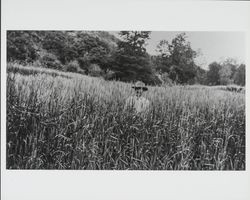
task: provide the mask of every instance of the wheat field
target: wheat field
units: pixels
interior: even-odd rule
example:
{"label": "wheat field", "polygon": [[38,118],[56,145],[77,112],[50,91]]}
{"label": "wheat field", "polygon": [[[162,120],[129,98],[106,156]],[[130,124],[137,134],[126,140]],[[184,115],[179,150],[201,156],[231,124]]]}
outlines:
{"label": "wheat field", "polygon": [[143,116],[136,115],[123,109],[126,98],[133,94],[130,84],[112,81],[107,81],[97,78],[85,76],[80,74],[68,73],[38,68],[34,66],[23,66],[13,63],[8,63],[7,70],[7,169],[75,169],[98,170],[245,170],[245,94],[221,90],[217,88],[201,86],[193,87],[184,86],[162,87],[150,87],[145,96],[151,101],[151,108],[148,114]]}

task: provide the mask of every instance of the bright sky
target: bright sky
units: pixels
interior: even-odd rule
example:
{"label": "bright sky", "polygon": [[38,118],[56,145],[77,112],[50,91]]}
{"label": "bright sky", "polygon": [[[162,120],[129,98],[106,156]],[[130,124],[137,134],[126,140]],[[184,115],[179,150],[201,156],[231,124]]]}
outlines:
{"label": "bright sky", "polygon": [[[246,37],[244,32],[200,32],[185,32],[187,36],[187,40],[191,43],[191,47],[195,50],[200,49],[202,55],[196,58],[196,63],[205,68],[212,62],[217,61],[219,62],[229,57],[236,59],[240,63],[245,63],[246,55]],[[152,31],[150,37],[150,41],[148,39],[147,52],[152,55],[156,55],[157,53],[155,50],[157,45],[159,41],[164,39],[170,42],[177,34],[182,32],[168,31]],[[117,32],[109,32],[117,36]]]}

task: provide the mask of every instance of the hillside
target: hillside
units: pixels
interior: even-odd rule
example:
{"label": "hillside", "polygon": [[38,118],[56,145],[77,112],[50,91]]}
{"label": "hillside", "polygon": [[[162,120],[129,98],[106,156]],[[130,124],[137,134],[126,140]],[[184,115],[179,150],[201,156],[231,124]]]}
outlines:
{"label": "hillside", "polygon": [[102,77],[107,80],[117,80],[125,82],[134,82],[138,80],[145,82],[148,85],[174,85],[179,84],[183,85],[190,84],[215,85],[225,85],[232,84],[245,85],[245,64],[236,64],[231,60],[227,60],[222,63],[215,62],[210,64],[208,72],[195,63],[194,59],[198,56],[197,52],[193,50],[184,33],[178,35],[171,41],[161,41],[158,46],[159,55],[155,56],[149,55],[145,48],[146,43],[150,38],[150,31],[120,31],[121,39],[116,38],[115,36],[106,31],[7,31],[7,62],[17,62],[23,65],[34,64],[34,66],[59,70],[67,72],[75,72],[91,76]]}
{"label": "hillside", "polygon": [[[7,36],[7,62],[17,62],[26,65],[32,62],[36,66],[71,72],[76,72],[92,76],[100,76],[109,80],[113,79],[127,81],[135,81],[138,77],[134,80],[130,79],[131,75],[129,74],[122,76],[118,74],[125,73],[126,69],[123,69],[122,64],[128,62],[124,61],[118,61],[117,56],[119,39],[107,32],[103,31],[8,31]],[[144,81],[151,80],[148,84],[156,84],[152,77],[157,78],[153,73],[150,66],[147,64],[149,61],[149,57],[146,57],[146,63],[144,62],[140,64],[135,64],[129,72],[134,73],[138,76],[144,77]],[[139,73],[138,68],[144,68],[144,70]],[[144,67],[145,63],[149,67]]]}
{"label": "hillside", "polygon": [[[37,59],[41,56],[42,52],[49,52],[55,56],[59,57],[55,51],[56,48],[59,52],[60,48],[69,48],[73,46],[73,49],[69,49],[72,51],[77,51],[77,43],[83,42],[82,48],[92,48],[98,46],[106,45],[107,48],[111,49],[115,48],[118,40],[115,36],[103,31],[7,31],[7,61],[14,60],[26,62],[33,61]],[[47,47],[49,42],[53,43],[49,46],[53,48]],[[75,59],[80,55],[75,55]],[[64,52],[60,52],[61,54]]]}

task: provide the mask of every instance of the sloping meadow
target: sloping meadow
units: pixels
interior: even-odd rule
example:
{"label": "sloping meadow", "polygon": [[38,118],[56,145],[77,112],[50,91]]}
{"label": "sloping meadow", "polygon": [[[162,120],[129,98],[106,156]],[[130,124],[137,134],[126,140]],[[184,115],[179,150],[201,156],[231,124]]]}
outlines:
{"label": "sloping meadow", "polygon": [[119,82],[114,82],[72,73],[53,72],[49,70],[32,67],[27,68],[17,65],[8,70],[7,87],[7,169],[54,169],[123,170],[127,169],[132,170],[245,170],[245,94],[213,89],[209,87],[197,87],[191,90],[181,86],[165,87],[150,87],[145,96],[150,100],[151,106],[149,113],[141,115],[137,115],[132,112],[124,110],[125,99],[134,93],[130,84]]}

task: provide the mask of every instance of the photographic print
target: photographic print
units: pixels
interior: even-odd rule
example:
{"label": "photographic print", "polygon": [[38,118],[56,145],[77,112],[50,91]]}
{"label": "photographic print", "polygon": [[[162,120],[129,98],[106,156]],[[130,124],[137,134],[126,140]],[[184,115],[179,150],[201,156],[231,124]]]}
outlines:
{"label": "photographic print", "polygon": [[57,31],[7,30],[7,85],[6,96],[7,108],[6,141],[6,169],[103,170],[245,170],[246,165],[245,160],[246,156],[245,107],[246,39],[244,32],[152,31],[123,30],[113,31]]}

